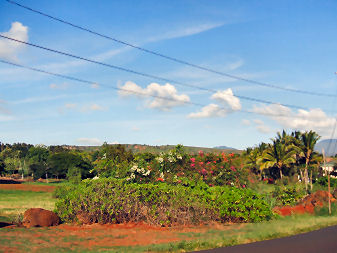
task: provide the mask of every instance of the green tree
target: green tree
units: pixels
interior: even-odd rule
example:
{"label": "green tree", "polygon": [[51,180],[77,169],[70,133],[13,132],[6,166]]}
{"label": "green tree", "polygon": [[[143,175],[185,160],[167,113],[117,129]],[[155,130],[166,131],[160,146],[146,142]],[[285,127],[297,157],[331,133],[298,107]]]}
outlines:
{"label": "green tree", "polygon": [[3,175],[5,172],[5,164],[3,159],[0,155],[0,175]]}
{"label": "green tree", "polygon": [[134,159],[134,157],[131,151],[126,149],[124,145],[111,145],[104,143],[100,149],[99,154],[96,154],[97,159],[93,163],[95,167],[94,171],[100,176],[107,177],[116,177],[120,178],[126,176],[129,170],[130,164]]}
{"label": "green tree", "polygon": [[68,173],[71,177],[77,174],[84,178],[88,177],[91,173],[89,172],[92,168],[92,166],[90,162],[83,159],[81,155],[77,153],[69,152],[61,152],[59,153],[51,154],[48,160],[48,165],[50,169],[50,173],[58,178],[67,178]]}
{"label": "green tree", "polygon": [[[308,165],[313,162],[314,154],[314,148],[317,142],[320,138],[320,137],[316,132],[312,131],[307,131],[303,133],[302,132],[300,139],[301,139],[301,143],[300,147],[302,151],[304,159],[305,159],[305,163],[304,176],[301,171],[301,175],[302,179],[304,178],[305,185],[307,190],[308,180],[309,182],[308,171]],[[312,186],[312,174],[310,178],[311,184],[311,188]]]}
{"label": "green tree", "polygon": [[266,169],[273,167],[275,167],[278,169],[281,180],[283,176],[282,170],[292,164],[296,162],[295,156],[296,152],[296,151],[293,145],[288,146],[280,141],[281,140],[275,139],[277,140],[273,140],[273,144],[268,147],[263,153],[262,156],[259,157],[258,162],[259,165],[261,170]]}
{"label": "green tree", "polygon": [[247,149],[244,155],[245,157],[245,166],[250,169],[253,173],[258,174],[260,174],[262,180],[262,171],[264,171],[260,169],[259,162],[258,162],[263,153],[268,147],[268,146],[266,143],[262,142],[257,147],[253,148],[247,148]]}
{"label": "green tree", "polygon": [[29,169],[30,171],[33,175],[34,179],[38,179],[44,175],[48,180],[48,166],[47,162],[49,155],[49,151],[46,147],[39,145],[41,146],[34,146],[30,148],[29,149],[27,155],[28,160],[29,164]]}

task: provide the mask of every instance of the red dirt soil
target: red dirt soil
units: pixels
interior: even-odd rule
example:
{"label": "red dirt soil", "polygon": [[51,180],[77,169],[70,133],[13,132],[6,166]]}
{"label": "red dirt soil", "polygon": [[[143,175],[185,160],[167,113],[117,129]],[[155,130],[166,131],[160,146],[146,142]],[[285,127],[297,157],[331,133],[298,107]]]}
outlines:
{"label": "red dirt soil", "polygon": [[[20,238],[15,246],[18,247],[22,241],[29,241],[31,249],[43,251],[43,249],[58,247],[70,249],[71,250],[80,251],[84,249],[88,250],[99,251],[99,249],[117,246],[144,246],[148,245],[175,242],[185,240],[194,240],[193,236],[180,234],[190,232],[199,233],[203,233],[211,229],[216,230],[228,230],[243,226],[245,224],[235,225],[227,225],[215,224],[206,226],[190,227],[174,227],[170,228],[160,227],[155,227],[140,223],[129,223],[125,224],[107,224],[103,225],[97,224],[79,226],[75,225],[63,224],[58,226],[46,228],[32,228],[28,229],[16,228],[7,229],[4,235],[0,231],[0,235],[5,239],[16,238]],[[8,248],[8,252],[24,252],[21,250]]]}
{"label": "red dirt soil", "polygon": [[[315,209],[321,207],[328,202],[329,194],[327,191],[320,191],[320,190],[316,192],[305,197],[298,205],[291,207],[292,206],[276,207],[273,210],[273,211],[283,216],[288,216],[294,214],[301,214],[308,213],[313,214]],[[335,202],[337,200],[332,196],[334,195],[330,194],[331,202]]]}
{"label": "red dirt soil", "polygon": [[52,192],[54,191],[56,187],[54,186],[35,185],[25,184],[0,184],[0,189],[9,190],[20,190],[25,191],[42,192]]}

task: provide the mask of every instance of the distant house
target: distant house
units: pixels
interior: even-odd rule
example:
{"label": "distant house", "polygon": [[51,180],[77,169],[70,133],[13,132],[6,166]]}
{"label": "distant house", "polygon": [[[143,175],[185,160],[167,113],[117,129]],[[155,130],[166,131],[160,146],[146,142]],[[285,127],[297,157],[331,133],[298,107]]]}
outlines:
{"label": "distant house", "polygon": [[330,173],[331,177],[336,178],[337,178],[337,167],[336,163],[332,162],[328,162],[330,163],[326,163],[326,164],[321,166],[323,174],[323,176],[327,176],[329,172]]}

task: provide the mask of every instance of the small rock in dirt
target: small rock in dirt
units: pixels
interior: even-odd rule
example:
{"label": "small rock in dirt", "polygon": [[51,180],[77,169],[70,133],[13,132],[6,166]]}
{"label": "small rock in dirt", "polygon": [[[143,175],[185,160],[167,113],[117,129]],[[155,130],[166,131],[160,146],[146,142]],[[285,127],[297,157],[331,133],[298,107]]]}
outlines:
{"label": "small rock in dirt", "polygon": [[23,226],[28,227],[26,228],[35,227],[44,227],[55,226],[60,224],[60,219],[58,215],[51,211],[40,208],[32,208],[25,211],[23,220],[22,222]]}

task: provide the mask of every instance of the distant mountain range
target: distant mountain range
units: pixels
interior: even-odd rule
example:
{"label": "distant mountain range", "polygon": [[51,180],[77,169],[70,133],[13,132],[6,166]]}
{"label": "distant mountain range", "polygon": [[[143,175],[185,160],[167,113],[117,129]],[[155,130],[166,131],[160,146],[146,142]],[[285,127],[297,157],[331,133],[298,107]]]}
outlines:
{"label": "distant mountain range", "polygon": [[238,150],[236,149],[231,147],[225,146],[217,146],[213,148],[216,149],[223,149],[228,150],[226,149],[233,150]]}
{"label": "distant mountain range", "polygon": [[324,149],[326,157],[327,156],[335,156],[337,153],[337,139],[325,139],[327,140],[322,140],[317,143],[315,147],[315,151],[321,153],[322,153],[322,149]]}
{"label": "distant mountain range", "polygon": [[[134,153],[141,152],[141,153],[145,152],[158,153],[162,152],[166,152],[174,148],[176,146],[172,145],[166,145],[156,146],[137,144],[120,144],[123,145],[127,150],[131,150]],[[187,153],[192,153],[196,154],[197,152],[201,150],[206,153],[213,152],[217,153],[221,152],[230,153],[241,153],[241,151],[230,147],[224,146],[220,146],[212,148],[186,146],[185,146],[184,147]],[[80,146],[64,145],[64,148],[70,149],[74,149],[90,151],[98,150],[101,146]],[[119,145],[117,144],[111,144],[114,145]]]}

